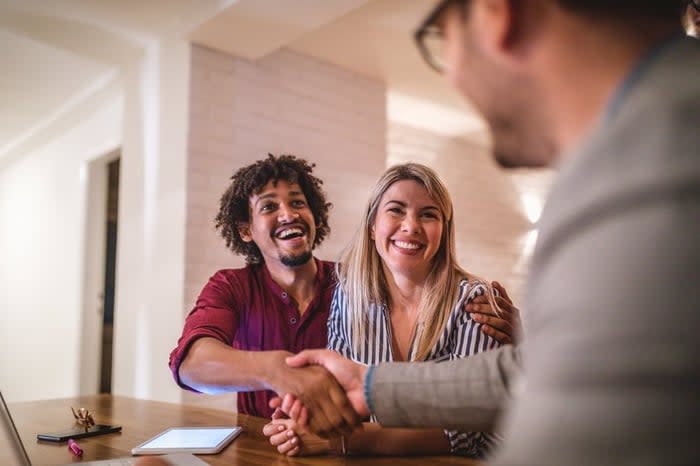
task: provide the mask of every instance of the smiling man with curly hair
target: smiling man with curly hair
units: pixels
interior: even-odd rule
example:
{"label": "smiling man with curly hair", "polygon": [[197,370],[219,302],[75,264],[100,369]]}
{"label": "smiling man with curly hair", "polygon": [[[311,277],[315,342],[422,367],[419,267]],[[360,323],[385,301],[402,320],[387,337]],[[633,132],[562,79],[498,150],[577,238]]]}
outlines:
{"label": "smiling man with curly hair", "polygon": [[[304,349],[325,347],[327,340],[327,319],[335,285],[334,264],[314,258],[311,251],[329,234],[328,213],[330,207],[320,179],[313,175],[313,165],[294,155],[269,156],[238,170],[222,197],[215,224],[229,249],[245,257],[247,264],[245,268],[220,270],[209,279],[186,320],[182,335],[170,358],[170,366],[177,383],[184,388],[206,393],[238,391],[238,412],[269,418],[273,412],[268,403],[273,393],[307,392],[309,401],[336,418],[342,416],[346,425],[356,424],[357,419],[338,384],[326,371],[315,367],[312,371],[291,369],[283,362],[286,356]],[[330,408],[332,399],[348,407],[340,415]]]}
{"label": "smiling man with curly hair", "polygon": [[[232,182],[221,199],[219,212],[216,217],[216,225],[229,248],[235,252],[244,256],[248,264],[259,264],[265,262],[264,253],[257,244],[246,236],[248,229],[240,230],[243,225],[250,226],[251,218],[256,214],[250,210],[249,201],[252,196],[260,196],[266,187],[275,188],[279,182],[298,186],[296,201],[306,207],[302,212],[313,215],[313,222],[304,223],[304,228],[316,230],[311,238],[307,238],[310,242],[309,246],[300,256],[280,254],[280,259],[285,266],[300,266],[307,263],[311,258],[311,250],[320,244],[329,233],[328,214],[331,204],[326,201],[326,196],[322,189],[322,181],[312,174],[313,166],[304,160],[290,155],[274,156],[270,153],[267,158],[256,162],[237,171],[232,178]],[[265,202],[265,213],[277,212],[277,206],[272,210],[273,203]]]}

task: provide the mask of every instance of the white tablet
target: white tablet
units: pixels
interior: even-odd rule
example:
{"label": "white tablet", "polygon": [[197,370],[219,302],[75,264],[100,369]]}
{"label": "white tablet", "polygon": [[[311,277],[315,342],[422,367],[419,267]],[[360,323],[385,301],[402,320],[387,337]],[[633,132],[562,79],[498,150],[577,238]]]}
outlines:
{"label": "white tablet", "polygon": [[219,452],[241,433],[242,428],[237,426],[229,426],[227,427],[174,427],[163,432],[132,449],[131,454],[136,455],[161,454],[175,453],[214,454]]}

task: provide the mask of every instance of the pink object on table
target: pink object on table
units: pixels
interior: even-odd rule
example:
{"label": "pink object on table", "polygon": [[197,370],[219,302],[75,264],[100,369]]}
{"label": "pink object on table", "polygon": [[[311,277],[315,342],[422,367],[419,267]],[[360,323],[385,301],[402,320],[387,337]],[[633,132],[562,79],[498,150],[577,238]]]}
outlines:
{"label": "pink object on table", "polygon": [[76,456],[82,456],[83,452],[82,448],[72,439],[68,439],[68,449]]}

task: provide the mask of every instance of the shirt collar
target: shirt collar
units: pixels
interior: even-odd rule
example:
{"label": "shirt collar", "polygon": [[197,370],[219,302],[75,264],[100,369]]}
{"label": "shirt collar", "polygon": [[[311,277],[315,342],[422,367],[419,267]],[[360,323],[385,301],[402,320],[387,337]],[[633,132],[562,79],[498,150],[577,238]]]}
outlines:
{"label": "shirt collar", "polygon": [[[281,299],[284,303],[289,303],[291,299],[288,295],[272,278],[268,268],[267,268],[264,263],[261,266],[265,282],[272,293]],[[327,273],[320,260],[315,257],[311,258],[315,261],[317,269],[316,277],[314,285],[314,299],[312,303],[316,302],[321,293],[321,284],[325,282]]]}
{"label": "shirt collar", "polygon": [[683,34],[673,34],[673,35],[656,43],[642,55],[638,61],[634,64],[616,90],[607,106],[605,114],[604,121],[608,122],[612,120],[618,112],[627,96],[634,87],[641,79],[652,65],[657,61],[665,50],[686,36]]}

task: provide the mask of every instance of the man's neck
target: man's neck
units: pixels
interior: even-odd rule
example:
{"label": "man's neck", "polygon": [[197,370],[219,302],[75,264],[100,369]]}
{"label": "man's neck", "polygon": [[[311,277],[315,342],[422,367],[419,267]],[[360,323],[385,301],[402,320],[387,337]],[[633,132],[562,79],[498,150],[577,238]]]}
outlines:
{"label": "man's neck", "polygon": [[315,285],[317,273],[317,263],[312,257],[308,262],[300,266],[292,267],[287,266],[278,262],[266,262],[265,265],[268,270],[273,281],[276,283],[298,304],[300,312],[304,312],[308,304],[313,300],[315,291]]}
{"label": "man's neck", "polygon": [[596,27],[589,22],[570,18],[565,18],[554,27],[560,29],[552,32],[556,40],[550,40],[537,58],[536,73],[545,97],[551,127],[558,149],[558,155],[566,154],[579,144],[601,117],[613,96],[638,61],[658,42],[672,35],[675,30],[668,28],[659,28],[655,30],[647,30],[645,35],[632,36],[620,33],[611,28],[607,34],[601,32],[601,27]]}

